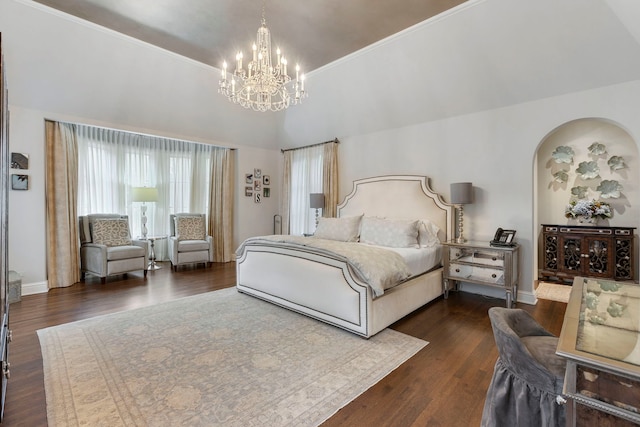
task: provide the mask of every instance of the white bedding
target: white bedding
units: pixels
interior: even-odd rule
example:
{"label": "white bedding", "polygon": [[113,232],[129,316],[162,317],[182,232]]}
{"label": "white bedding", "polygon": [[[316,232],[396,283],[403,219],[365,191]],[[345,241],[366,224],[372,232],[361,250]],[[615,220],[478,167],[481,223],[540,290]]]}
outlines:
{"label": "white bedding", "polygon": [[385,249],[398,253],[406,262],[412,277],[414,277],[424,273],[436,267],[440,266],[442,255],[442,245],[435,245],[431,247],[411,248],[395,248],[376,246]]}
{"label": "white bedding", "polygon": [[390,251],[386,248],[352,242],[346,242],[308,237],[285,235],[273,235],[248,238],[243,242],[236,253],[241,254],[246,246],[266,244],[273,244],[298,248],[346,261],[357,276],[364,280],[371,288],[376,297],[383,295],[385,290],[395,286],[410,278],[411,275],[408,266],[400,254]]}
{"label": "white bedding", "polygon": [[[245,245],[262,244],[269,242],[296,247],[303,247],[346,260],[360,277],[366,280],[371,287],[376,297],[383,295],[385,290],[393,287],[411,278],[424,273],[440,265],[441,257],[441,245],[435,245],[431,247],[411,248],[395,248],[351,242],[343,242],[316,238],[284,235],[274,235],[257,237],[246,239],[238,250],[239,255]],[[392,251],[395,255],[387,253]]]}

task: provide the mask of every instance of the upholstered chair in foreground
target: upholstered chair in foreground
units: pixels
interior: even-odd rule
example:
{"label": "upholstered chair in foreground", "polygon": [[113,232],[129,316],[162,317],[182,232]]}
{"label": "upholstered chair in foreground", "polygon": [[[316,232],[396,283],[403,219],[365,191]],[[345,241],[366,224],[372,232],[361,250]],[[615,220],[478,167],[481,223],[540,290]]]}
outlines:
{"label": "upholstered chair in foreground", "polygon": [[489,310],[489,315],[499,356],[494,369],[494,373],[486,397],[481,426],[486,427],[519,427],[530,426],[534,427],[565,426],[566,411],[562,394],[566,360],[555,354],[558,339],[536,322],[530,314],[521,309],[511,309],[500,307],[494,307]]}
{"label": "upholstered chair in foreground", "polygon": [[177,271],[177,267],[181,265],[199,263],[205,263],[207,266],[214,261],[213,244],[213,238],[206,233],[205,214],[197,214],[179,213],[170,215],[170,235],[168,239],[168,244],[170,260],[174,271]]}
{"label": "upholstered chair in foreground", "polygon": [[143,271],[144,277],[147,277],[148,255],[148,242],[144,241],[131,239],[128,219],[127,215],[111,214],[92,214],[79,217],[81,276],[83,281],[87,272],[99,276],[103,284],[107,281],[105,277],[135,271]]}

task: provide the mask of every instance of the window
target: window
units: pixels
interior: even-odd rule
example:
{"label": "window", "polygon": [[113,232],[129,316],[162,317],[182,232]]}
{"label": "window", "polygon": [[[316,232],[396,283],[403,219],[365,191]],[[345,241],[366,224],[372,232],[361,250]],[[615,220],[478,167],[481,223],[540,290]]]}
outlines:
{"label": "window", "polygon": [[290,214],[289,225],[290,233],[294,235],[301,235],[307,233],[313,233],[315,230],[315,209],[310,209],[310,193],[323,193],[323,172],[324,150],[323,144],[299,149],[291,152],[290,207]]}
{"label": "window", "polygon": [[132,236],[141,236],[140,208],[141,204],[132,202],[131,188],[136,187],[154,187],[158,189],[158,202],[147,203],[147,220],[148,235],[167,235],[169,231],[168,214],[183,212],[209,213],[209,196],[211,169],[211,153],[218,148],[209,145],[137,134],[109,129],[78,125],[78,215],[93,213],[125,213],[129,215]]}

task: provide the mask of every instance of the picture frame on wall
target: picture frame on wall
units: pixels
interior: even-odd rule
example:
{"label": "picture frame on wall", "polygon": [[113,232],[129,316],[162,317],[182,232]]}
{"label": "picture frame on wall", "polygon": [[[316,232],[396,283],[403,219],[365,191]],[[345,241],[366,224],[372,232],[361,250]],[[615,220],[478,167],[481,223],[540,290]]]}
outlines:
{"label": "picture frame on wall", "polygon": [[248,184],[253,184],[253,174],[245,174],[245,183]]}
{"label": "picture frame on wall", "polygon": [[254,180],[254,190],[257,191],[261,191],[262,187],[261,181],[259,179],[255,179],[257,180]]}
{"label": "picture frame on wall", "polygon": [[245,186],[245,196],[247,197],[251,197],[253,194],[253,188],[250,186]]}
{"label": "picture frame on wall", "polygon": [[28,185],[29,179],[28,175],[16,174],[12,174],[11,177],[11,186],[12,190],[28,190]]}
{"label": "picture frame on wall", "polygon": [[270,176],[268,175],[264,175],[263,178],[263,183],[265,186],[270,185]]}
{"label": "picture frame on wall", "polygon": [[255,203],[261,203],[261,196],[262,196],[260,192],[256,192],[255,194],[254,192],[254,199]]}
{"label": "picture frame on wall", "polygon": [[270,197],[270,188],[264,188],[263,191],[263,196],[266,198]]}
{"label": "picture frame on wall", "polygon": [[13,169],[24,169],[24,170],[28,169],[29,159],[27,154],[22,153],[18,153],[12,152],[11,155],[10,167]]}
{"label": "picture frame on wall", "polygon": [[262,175],[262,172],[260,168],[255,168],[254,171],[254,178],[257,179],[261,179]]}

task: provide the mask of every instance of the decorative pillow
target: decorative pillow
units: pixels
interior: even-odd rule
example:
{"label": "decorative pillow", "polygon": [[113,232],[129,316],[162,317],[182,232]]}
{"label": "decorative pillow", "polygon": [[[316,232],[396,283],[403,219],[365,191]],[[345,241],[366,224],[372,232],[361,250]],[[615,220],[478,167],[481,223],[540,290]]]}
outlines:
{"label": "decorative pillow", "polygon": [[435,245],[441,243],[437,233],[441,232],[439,227],[429,220],[425,219],[420,220],[418,227],[418,239],[420,247],[431,247]]}
{"label": "decorative pillow", "polygon": [[175,217],[175,223],[176,235],[179,241],[188,240],[205,240],[205,228],[204,217]]}
{"label": "decorative pillow", "polygon": [[118,246],[127,246],[132,244],[129,229],[128,220],[124,219],[97,219],[93,221],[92,234],[92,239],[93,243],[105,245],[109,247]]}
{"label": "decorative pillow", "polygon": [[396,220],[373,217],[364,217],[361,223],[360,242],[367,244],[390,247],[409,247],[418,248],[418,220]]}
{"label": "decorative pillow", "polygon": [[349,242],[354,242],[358,240],[361,218],[362,220],[362,214],[361,216],[334,218],[327,218],[321,217],[313,237],[317,238]]}

